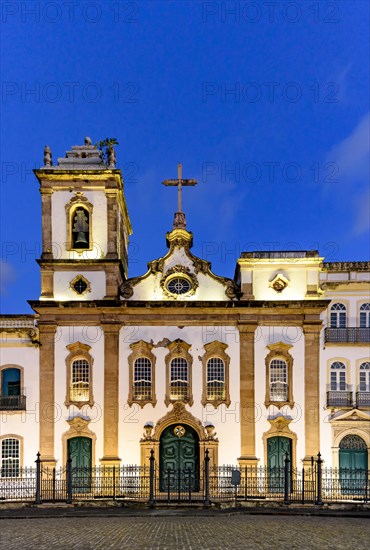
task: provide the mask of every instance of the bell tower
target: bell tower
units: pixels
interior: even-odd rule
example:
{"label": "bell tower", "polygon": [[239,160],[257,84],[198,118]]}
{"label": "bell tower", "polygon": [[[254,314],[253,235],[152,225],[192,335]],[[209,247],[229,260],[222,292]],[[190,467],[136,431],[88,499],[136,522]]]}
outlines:
{"label": "bell tower", "polygon": [[118,297],[120,285],[127,279],[128,263],[128,243],[132,230],[124,194],[124,184],[121,171],[116,168],[115,152],[113,146],[109,146],[106,154],[93,145],[91,139],[86,137],[83,145],[71,147],[64,158],[59,158],[57,164],[53,165],[50,148],[46,146],[44,152],[44,167],[33,171],[39,181],[42,204],[42,255],[38,261],[41,271],[41,293],[40,300],[54,300],[58,301],[114,299]]}

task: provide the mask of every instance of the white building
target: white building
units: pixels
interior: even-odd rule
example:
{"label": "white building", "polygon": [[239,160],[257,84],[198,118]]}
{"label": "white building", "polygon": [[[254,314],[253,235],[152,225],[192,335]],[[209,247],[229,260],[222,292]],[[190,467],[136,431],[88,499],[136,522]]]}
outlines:
{"label": "white building", "polygon": [[[2,476],[17,475],[18,465],[32,465],[39,450],[43,461],[52,466],[65,464],[69,453],[75,465],[147,464],[152,447],[160,469],[185,465],[198,473],[207,447],[213,464],[282,465],[285,452],[289,452],[293,466],[307,465],[320,450],[326,465],[367,467],[370,444],[369,426],[370,398],[370,262],[326,262],[317,251],[243,253],[237,263],[234,281],[212,273],[210,263],[191,254],[193,235],[188,231],[180,200],[172,230],[166,235],[167,253],[149,264],[144,276],[128,279],[127,250],[131,227],[125,200],[122,173],[115,166],[114,152],[109,150],[107,165],[88,138],[83,146],[75,146],[53,167],[48,147],[45,151],[45,167],[34,172],[40,184],[42,215],[41,298],[30,301],[35,315],[4,315],[0,317],[1,341],[0,433]],[[195,181],[181,179],[181,185],[193,185]]]}

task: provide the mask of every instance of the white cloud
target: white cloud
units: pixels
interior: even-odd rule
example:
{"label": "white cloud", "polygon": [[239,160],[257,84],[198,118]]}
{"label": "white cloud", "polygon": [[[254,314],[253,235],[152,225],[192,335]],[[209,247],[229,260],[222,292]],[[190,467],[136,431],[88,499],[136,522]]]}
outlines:
{"label": "white cloud", "polygon": [[9,262],[0,261],[0,295],[8,295],[8,288],[16,279],[16,273],[14,269]]}

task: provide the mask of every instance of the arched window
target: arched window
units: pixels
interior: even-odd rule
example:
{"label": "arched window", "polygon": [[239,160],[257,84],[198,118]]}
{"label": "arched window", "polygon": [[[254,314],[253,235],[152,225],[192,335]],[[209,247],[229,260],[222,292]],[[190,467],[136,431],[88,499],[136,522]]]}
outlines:
{"label": "arched window", "polygon": [[72,223],[71,234],[72,232],[72,247],[75,249],[90,249],[90,218],[89,211],[85,208],[79,206],[73,211],[71,223]]}
{"label": "arched window", "polygon": [[346,368],[345,364],[339,361],[336,361],[331,364],[330,371],[330,391],[347,391],[346,376]]}
{"label": "arched window", "polygon": [[80,402],[88,402],[90,395],[90,367],[89,362],[85,359],[77,359],[72,362],[71,383],[71,391],[70,395],[71,401]]}
{"label": "arched window", "polygon": [[342,438],[342,439],[339,444],[339,448],[343,450],[357,450],[366,451],[367,447],[365,441],[359,436],[355,434],[349,434]]}
{"label": "arched window", "polygon": [[140,400],[148,401],[152,401],[152,366],[151,362],[148,358],[144,357],[140,357],[135,360],[134,366],[133,387],[133,400],[142,401]]}
{"label": "arched window", "polygon": [[67,406],[74,405],[80,408],[87,404],[93,405],[92,385],[93,367],[93,358],[89,352],[91,347],[81,342],[76,342],[65,347],[71,352],[66,358],[67,376],[67,389],[65,405]]}
{"label": "arched window", "polygon": [[359,368],[359,391],[362,392],[370,392],[370,362],[366,362],[362,363]]}
{"label": "arched window", "polygon": [[270,377],[270,400],[277,402],[284,402],[288,401],[287,364],[285,360],[281,359],[273,359],[270,363],[269,367]]}
{"label": "arched window", "polygon": [[224,401],[226,397],[225,370],[225,364],[223,360],[219,358],[212,358],[208,360],[207,365],[206,394],[207,400],[214,401]]}
{"label": "arched window", "polygon": [[346,308],[344,304],[340,303],[336,303],[331,306],[330,315],[330,326],[333,328],[346,328],[347,323]]}
{"label": "arched window", "polygon": [[5,397],[6,396],[21,396],[21,371],[17,368],[11,367],[9,368],[5,368],[1,370],[1,395]]}
{"label": "arched window", "polygon": [[360,306],[360,328],[369,328],[370,326],[370,303],[365,303]]}
{"label": "arched window", "polygon": [[170,366],[170,399],[175,400],[188,401],[188,387],[189,383],[188,364],[186,360],[180,357],[175,357],[177,358],[172,359]]}
{"label": "arched window", "polygon": [[9,438],[5,438],[1,440],[1,477],[19,477],[20,469],[20,441],[15,438],[11,437]]}

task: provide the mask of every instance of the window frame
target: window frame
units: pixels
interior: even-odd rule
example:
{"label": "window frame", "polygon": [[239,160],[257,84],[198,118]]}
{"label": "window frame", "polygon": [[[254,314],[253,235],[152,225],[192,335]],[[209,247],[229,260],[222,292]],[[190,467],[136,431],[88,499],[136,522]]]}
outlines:
{"label": "window frame", "polygon": [[[281,408],[287,405],[291,408],[294,408],[293,389],[293,364],[294,360],[289,350],[294,346],[281,342],[280,342],[266,346],[270,351],[265,358],[265,370],[266,368],[265,379],[266,390],[265,395],[265,406],[268,407],[273,405],[280,409]],[[271,380],[270,366],[273,360],[280,360],[285,361],[287,368],[286,374],[287,382],[287,400],[282,401],[278,401],[272,398],[270,379]]]}
{"label": "window frame", "polygon": [[[70,352],[65,360],[66,364],[66,395],[65,406],[69,407],[69,406],[73,405],[80,409],[86,405],[92,407],[94,403],[93,392],[93,366],[94,360],[90,353],[91,347],[88,345],[78,341],[67,346],[66,347]],[[72,380],[73,376],[72,371],[74,362],[80,360],[84,360],[88,362],[89,366],[89,378],[88,399],[83,401],[74,399],[72,393]]]}
{"label": "window frame", "polygon": [[[359,364],[358,371],[358,392],[370,392],[370,361],[368,360],[364,360]],[[364,374],[365,382],[364,380],[365,385],[365,389],[361,389],[361,384],[364,382],[361,382],[361,374]],[[363,366],[366,365],[365,367]]]}
{"label": "window frame", "polygon": [[[18,479],[22,477],[23,461],[23,450],[24,446],[23,437],[19,435],[10,433],[12,434],[5,434],[0,437],[0,479]],[[18,475],[14,476],[2,476],[3,468],[3,441],[9,440],[12,439],[18,441],[18,451],[19,455],[18,459],[18,472],[17,470]]]}
{"label": "window frame", "polygon": [[[229,378],[230,358],[226,351],[228,345],[217,340],[204,345],[205,352],[201,358],[202,362],[203,378],[202,405],[204,406],[209,403],[215,408],[224,403],[228,408],[231,403],[229,385]],[[225,395],[224,399],[212,399],[208,397],[208,362],[212,359],[219,359],[223,361],[224,365],[224,383]]]}
{"label": "window frame", "polygon": [[[343,392],[348,391],[348,386],[349,388],[347,377],[347,367],[346,363],[340,360],[331,361],[329,368],[329,391],[334,392]],[[338,365],[339,367],[333,368],[334,365]],[[333,388],[333,383],[334,381],[335,388]],[[337,376],[333,377],[333,375],[334,374]],[[339,365],[343,365],[340,368]],[[341,376],[342,373],[345,376]],[[333,380],[335,377],[335,381]]]}
{"label": "window frame", "polygon": [[[329,315],[330,323],[330,328],[343,329],[347,328],[348,323],[347,322],[347,305],[342,302],[336,302],[332,304],[331,303]],[[333,316],[335,316],[335,321],[333,324]],[[345,318],[344,319],[344,325],[341,319]],[[335,308],[335,306],[343,306],[339,307]]]}
{"label": "window frame", "polygon": [[[193,359],[189,352],[191,345],[180,339],[177,339],[167,344],[168,352],[165,358],[166,368],[166,388],[165,403],[167,407],[171,403],[182,402],[193,406],[192,381],[192,369]],[[188,375],[188,396],[186,400],[174,399],[171,396],[171,389],[170,385],[171,379],[171,368],[172,360],[178,358],[184,359],[187,361]]]}
{"label": "window frame", "polygon": [[[142,340],[129,344],[132,352],[128,357],[129,371],[129,386],[128,405],[131,406],[136,403],[142,408],[149,403],[154,407],[157,403],[156,394],[155,373],[156,357],[152,352],[153,344]],[[151,365],[151,399],[137,399],[134,394],[134,374],[136,359],[144,358],[150,361]]]}
{"label": "window frame", "polygon": [[[358,323],[359,328],[370,328],[370,303],[368,302],[364,302],[359,305],[359,325]],[[362,319],[365,319],[365,324],[366,325],[362,326],[361,321],[362,323]]]}

